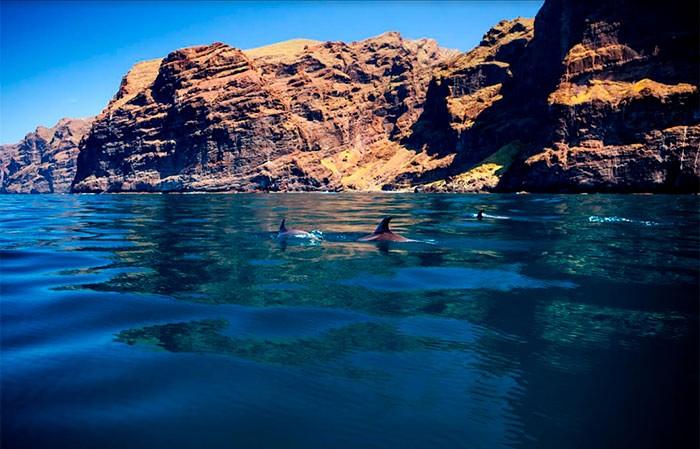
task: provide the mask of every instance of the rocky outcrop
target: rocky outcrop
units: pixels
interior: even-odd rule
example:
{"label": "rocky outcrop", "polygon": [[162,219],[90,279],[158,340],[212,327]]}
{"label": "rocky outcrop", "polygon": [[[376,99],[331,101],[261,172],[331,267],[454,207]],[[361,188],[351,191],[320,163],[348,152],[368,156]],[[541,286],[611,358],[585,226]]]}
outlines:
{"label": "rocky outcrop", "polygon": [[[505,80],[500,91],[501,99],[483,111],[472,126],[460,135],[456,145],[458,154],[450,170],[451,179],[459,180],[505,146],[517,141],[521,149],[494,181],[492,177],[485,189],[507,191],[519,190],[540,191],[699,191],[700,115],[698,111],[698,11],[679,1],[661,3],[624,0],[576,2],[568,0],[547,0],[536,17],[533,38],[511,63],[512,76]],[[464,183],[449,181],[445,183],[425,185],[425,190],[463,190]],[[478,190],[482,185],[471,183]]]}
{"label": "rocky outcrop", "polygon": [[450,163],[452,157],[436,157],[406,149],[397,142],[411,134],[411,128],[422,111],[426,90],[436,64],[455,53],[441,49],[431,40],[406,40],[395,32],[353,43],[296,40],[245,52],[220,43],[175,51],[162,60],[137,64],[124,79],[118,93],[97,119],[82,146],[73,190],[77,192],[132,191],[214,191],[379,189],[401,174],[431,170]]}
{"label": "rocky outcrop", "polygon": [[700,137],[700,126],[673,126],[663,130],[652,130],[643,134],[643,141],[624,145],[605,144],[602,140],[581,141],[575,146],[559,143],[530,157],[524,162],[526,174],[518,185],[524,190],[531,191],[584,192],[697,192]]}
{"label": "rocky outcrop", "polygon": [[409,142],[424,149],[450,153],[458,151],[459,140],[461,135],[472,127],[479,116],[502,98],[501,89],[504,83],[512,79],[513,75],[511,65],[521,54],[533,35],[533,19],[518,18],[518,19],[500,22],[486,33],[478,46],[472,50],[452,58],[439,66],[430,84],[424,111],[420,119],[414,126],[414,132]]}
{"label": "rocky outcrop", "polygon": [[[698,111],[699,58],[698,53],[698,14],[682,2],[636,2],[619,0],[615,2],[591,2],[585,5],[551,2],[540,13],[538,20],[552,23],[543,27],[547,32],[554,24],[571,23],[569,39],[562,48],[566,49],[556,87],[546,97],[547,111],[544,129],[548,134],[540,148],[533,147],[504,186],[520,185],[530,190],[605,191],[697,191],[700,174],[698,155],[700,148],[700,115]],[[543,167],[547,167],[551,176],[542,176]],[[557,163],[548,156],[558,152]],[[548,35],[543,33],[542,39],[552,38],[553,31]]]}
{"label": "rocky outcrop", "polygon": [[[679,0],[664,2],[621,0],[546,0],[536,18],[502,21],[486,33],[477,48],[462,54],[440,48],[432,39],[408,40],[393,32],[351,44],[298,39],[246,51],[220,43],[175,51],[165,58],[139,63],[125,76],[115,96],[96,119],[81,143],[72,189],[76,192],[357,190],[637,192],[700,192],[699,32],[697,8]],[[62,141],[39,131],[18,145],[2,147],[2,191],[65,191],[80,132],[56,154],[39,149],[54,145],[35,142]]]}
{"label": "rocky outcrop", "polygon": [[93,118],[86,119],[61,119],[52,129],[40,126],[33,132],[27,134],[23,140],[15,144],[0,145],[0,193],[66,193],[70,191],[70,187],[76,172],[76,162],[80,140],[89,130]]}
{"label": "rocky outcrop", "polygon": [[[405,185],[417,184],[417,188],[424,191],[481,191],[492,190],[498,185],[501,175],[508,167],[512,158],[517,154],[520,145],[514,140],[509,144],[503,144],[496,152],[492,147],[488,132],[470,132],[476,123],[486,123],[499,128],[507,117],[493,117],[494,106],[503,99],[502,90],[504,83],[512,82],[514,76],[512,64],[519,59],[533,36],[533,19],[518,18],[513,20],[504,20],[488,31],[475,49],[452,58],[440,65],[429,85],[424,111],[413,127],[413,133],[405,142],[412,148],[430,153],[456,156],[451,167],[402,177]],[[485,121],[480,118],[483,113],[491,114],[491,118]]]}

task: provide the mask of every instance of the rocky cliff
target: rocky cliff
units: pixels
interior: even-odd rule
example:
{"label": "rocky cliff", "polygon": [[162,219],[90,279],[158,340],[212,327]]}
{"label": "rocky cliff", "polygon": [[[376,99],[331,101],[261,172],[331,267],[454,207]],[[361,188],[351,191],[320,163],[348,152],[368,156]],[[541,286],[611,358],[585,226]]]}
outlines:
{"label": "rocky cliff", "polygon": [[420,114],[434,66],[455,53],[441,49],[432,40],[406,40],[396,33],[389,33],[352,44],[296,40],[245,52],[221,43],[175,51],[163,59],[138,64],[125,77],[117,94],[97,119],[83,143],[73,188],[76,192],[132,191],[220,191],[377,189],[404,173],[418,173],[448,164],[452,157],[439,157],[409,150],[397,143],[411,133],[411,127]]}
{"label": "rocky cliff", "polygon": [[[450,59],[440,65],[430,83],[423,113],[413,128],[414,132],[405,142],[416,150],[457,155],[451,166],[415,176],[411,173],[403,177],[410,185],[415,184],[421,189],[429,191],[481,191],[494,189],[498,183],[502,172],[518,148],[514,145],[507,146],[507,151],[494,152],[491,135],[478,129],[484,122],[482,115],[492,114],[503,99],[503,86],[514,81],[513,63],[520,58],[533,37],[534,29],[533,19],[519,19],[500,22],[485,34],[479,45],[471,51]],[[489,118],[488,123],[498,128],[509,122],[509,116]],[[504,153],[507,153],[506,162],[502,162]],[[478,166],[472,167],[474,162],[481,162]]]}
{"label": "rocky cliff", "polygon": [[[357,190],[621,192],[700,192],[699,44],[697,7],[678,0],[663,2],[628,0],[546,0],[536,18],[502,21],[488,31],[475,49],[462,54],[440,48],[432,39],[407,40],[395,32],[353,43],[294,40],[252,50],[240,50],[221,43],[175,51],[162,59],[139,63],[125,76],[115,96],[95,120],[82,141],[72,186],[74,192]],[[39,131],[19,144],[2,148],[2,191],[51,191],[65,189],[81,133],[76,131],[63,147],[50,131]],[[38,149],[50,146],[64,149],[58,153]]]}
{"label": "rocky cliff", "polygon": [[502,83],[499,101],[484,109],[474,123],[458,136],[455,148],[457,155],[446,180],[424,185],[425,190],[477,190],[482,188],[505,191],[676,191],[697,192],[699,188],[700,115],[698,111],[699,44],[697,7],[680,1],[658,2],[620,0],[576,2],[565,0],[547,0],[535,19],[533,39],[510,61],[511,76]]}
{"label": "rocky cliff", "polygon": [[23,140],[17,144],[0,145],[0,193],[66,193],[70,191],[70,187],[76,172],[76,161],[81,138],[89,131],[92,119],[61,119],[52,129],[40,126],[33,132],[27,134]]}

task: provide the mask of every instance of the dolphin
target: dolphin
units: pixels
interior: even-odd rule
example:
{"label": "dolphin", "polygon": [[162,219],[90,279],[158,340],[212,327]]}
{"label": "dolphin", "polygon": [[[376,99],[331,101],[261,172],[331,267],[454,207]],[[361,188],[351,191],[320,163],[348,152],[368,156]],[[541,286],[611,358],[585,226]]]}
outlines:
{"label": "dolphin", "polygon": [[418,242],[415,240],[409,239],[394,233],[389,228],[389,223],[394,217],[388,216],[381,221],[373,233],[360,238],[358,241],[367,242]]}
{"label": "dolphin", "polygon": [[288,229],[285,224],[286,219],[282,219],[277,236],[277,239],[283,240],[289,238],[302,238],[307,239],[318,240],[318,237],[308,232],[302,230],[296,229]]}

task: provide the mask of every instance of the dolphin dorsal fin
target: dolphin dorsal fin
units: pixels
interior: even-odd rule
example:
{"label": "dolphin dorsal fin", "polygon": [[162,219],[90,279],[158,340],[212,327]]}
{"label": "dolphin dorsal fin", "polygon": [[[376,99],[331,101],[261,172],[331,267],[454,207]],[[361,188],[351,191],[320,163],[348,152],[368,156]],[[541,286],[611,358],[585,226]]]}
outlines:
{"label": "dolphin dorsal fin", "polygon": [[286,219],[282,219],[281,223],[280,224],[279,231],[280,233],[288,231],[285,225],[285,223]]}
{"label": "dolphin dorsal fin", "polygon": [[374,234],[378,234],[387,233],[391,232],[389,228],[389,224],[393,217],[389,216],[382,219],[382,220],[377,227],[374,232]]}

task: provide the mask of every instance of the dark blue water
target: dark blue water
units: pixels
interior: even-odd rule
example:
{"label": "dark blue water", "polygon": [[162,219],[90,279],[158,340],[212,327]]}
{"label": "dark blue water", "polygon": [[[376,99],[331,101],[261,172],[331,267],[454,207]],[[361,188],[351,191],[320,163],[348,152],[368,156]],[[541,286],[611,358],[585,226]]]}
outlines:
{"label": "dark blue water", "polygon": [[[697,196],[367,195],[278,194],[268,195],[0,196],[2,399],[2,447],[9,448],[689,448],[698,445],[698,311],[700,202]],[[383,245],[354,242],[387,214],[395,215],[395,230],[425,243]],[[282,216],[297,228],[316,229],[325,239],[319,243],[281,243],[271,238]],[[472,218],[477,206],[487,210],[483,222]]]}

